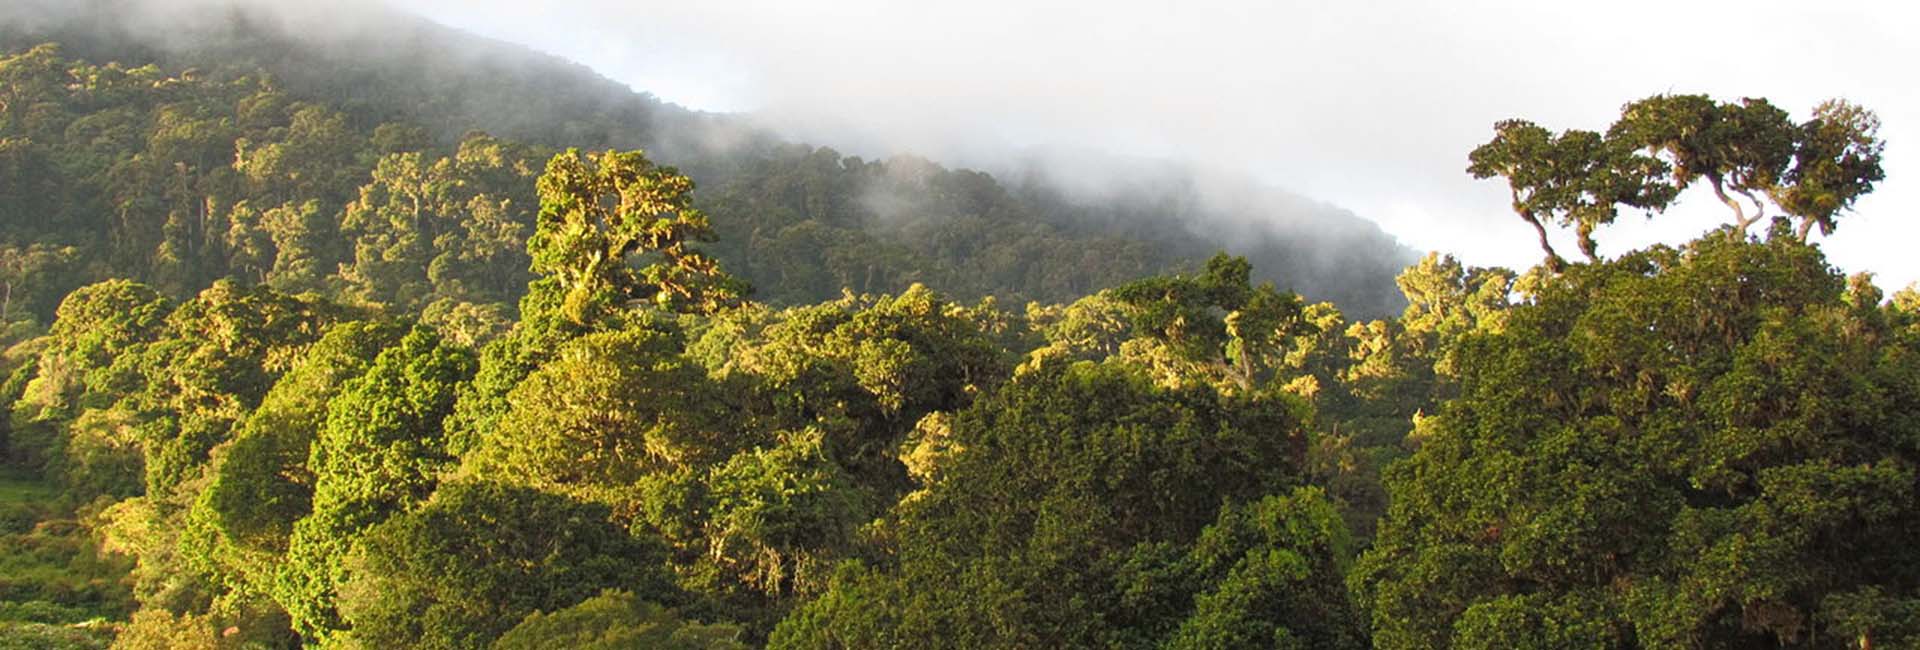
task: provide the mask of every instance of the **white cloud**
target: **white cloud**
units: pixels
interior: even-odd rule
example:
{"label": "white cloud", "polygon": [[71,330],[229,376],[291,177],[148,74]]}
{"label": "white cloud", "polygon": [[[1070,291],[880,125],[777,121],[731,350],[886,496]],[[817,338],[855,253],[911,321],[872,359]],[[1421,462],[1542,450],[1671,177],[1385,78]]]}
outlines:
{"label": "white cloud", "polygon": [[[1800,115],[1823,98],[1843,96],[1881,112],[1889,142],[1888,180],[1826,244],[1837,263],[1850,270],[1875,269],[1890,286],[1920,280],[1920,257],[1901,250],[1917,227],[1903,216],[1920,208],[1920,168],[1904,166],[1906,143],[1920,140],[1920,105],[1908,67],[1920,54],[1909,32],[1917,12],[1904,3],[1684,2],[1641,0],[1583,3],[1472,0],[1451,2],[1045,2],[1010,0],[955,2],[708,0],[697,2],[394,0],[439,21],[566,56],[670,101],[713,110],[754,110],[797,137],[860,151],[912,151],[960,163],[984,164],[1021,147],[1069,147],[1200,162],[1239,170],[1372,217],[1413,246],[1456,252],[1477,263],[1527,265],[1539,259],[1529,230],[1506,212],[1504,187],[1464,175],[1464,157],[1500,118],[1523,116],[1557,128],[1602,128],[1625,101],[1659,92],[1708,92],[1722,97],[1765,96]],[[1709,201],[1695,195],[1680,215],[1646,223],[1631,215],[1602,237],[1609,249],[1685,239],[1718,220]]]}

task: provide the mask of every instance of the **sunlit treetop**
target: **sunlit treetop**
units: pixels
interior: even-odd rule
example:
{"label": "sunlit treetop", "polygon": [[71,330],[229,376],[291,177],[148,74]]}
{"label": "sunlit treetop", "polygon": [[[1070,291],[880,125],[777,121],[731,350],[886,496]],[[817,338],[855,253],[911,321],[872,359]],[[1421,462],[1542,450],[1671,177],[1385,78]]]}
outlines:
{"label": "sunlit treetop", "polygon": [[[1794,158],[1795,128],[1787,113],[1763,99],[1746,98],[1738,104],[1718,103],[1704,95],[1659,95],[1632,102],[1623,108],[1622,115],[1609,131],[1611,137],[1622,138],[1672,163],[1675,185],[1683,190],[1695,181],[1705,180],[1718,198],[1735,212],[1736,225],[1743,230],[1764,217],[1764,206],[1760,197],[1779,183]],[[1728,192],[1742,196],[1755,206],[1751,215]]]}
{"label": "sunlit treetop", "polygon": [[1596,244],[1592,236],[1596,227],[1613,222],[1621,205],[1655,211],[1664,209],[1678,192],[1669,181],[1673,170],[1669,164],[1638,152],[1628,143],[1593,131],[1569,130],[1557,134],[1530,121],[1514,119],[1495,124],[1495,139],[1471,151],[1468,172],[1477,178],[1504,177],[1509,183],[1515,212],[1535,228],[1550,268],[1563,264],[1547,239],[1546,222],[1577,228],[1579,247],[1590,260],[1597,259]]}
{"label": "sunlit treetop", "polygon": [[1884,143],[1877,136],[1879,120],[1872,112],[1842,100],[1831,100],[1816,107],[1810,120],[1796,124],[1787,113],[1764,99],[1746,98],[1736,102],[1718,102],[1705,95],[1656,95],[1625,104],[1619,119],[1603,133],[1574,129],[1557,133],[1524,119],[1497,122],[1493,139],[1470,152],[1468,172],[1477,178],[1503,177],[1509,182],[1514,212],[1535,229],[1551,271],[1564,266],[1548,240],[1547,223],[1576,228],[1580,248],[1591,261],[1598,261],[1593,233],[1598,226],[1612,222],[1621,206],[1661,213],[1686,189],[1702,180],[1734,214],[1733,236],[1744,237],[1752,225],[1766,217],[1769,203],[1797,224],[1793,234],[1805,242],[1816,224],[1824,235],[1833,232],[1836,218],[1884,178],[1881,162]]}
{"label": "sunlit treetop", "polygon": [[[743,284],[719,269],[717,262],[693,247],[693,243],[713,239],[707,216],[692,206],[693,182],[673,168],[656,166],[640,152],[606,152],[590,158],[572,149],[553,158],[536,184],[541,205],[536,231],[528,243],[534,272],[556,279],[564,293],[562,311],[572,321],[584,324],[607,312],[645,301],[672,311],[711,312],[740,301]],[[652,258],[638,268],[628,262],[634,257]]]}
{"label": "sunlit treetop", "polygon": [[1833,232],[1835,215],[1850,209],[1859,197],[1871,192],[1877,182],[1884,179],[1881,161],[1885,143],[1878,138],[1879,118],[1871,111],[1843,100],[1830,100],[1816,108],[1812,119],[1800,125],[1800,138],[1794,157],[1794,164],[1781,185],[1772,189],[1772,196],[1786,211],[1800,219],[1797,234],[1804,241],[1816,223],[1824,235]]}

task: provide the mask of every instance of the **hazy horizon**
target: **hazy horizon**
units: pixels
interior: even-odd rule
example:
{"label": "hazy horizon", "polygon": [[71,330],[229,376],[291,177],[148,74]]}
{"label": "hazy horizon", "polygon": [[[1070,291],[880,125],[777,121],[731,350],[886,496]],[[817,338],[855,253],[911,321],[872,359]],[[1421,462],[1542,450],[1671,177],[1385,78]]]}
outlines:
{"label": "hazy horizon", "polygon": [[[1920,207],[1903,155],[1907,134],[1920,132],[1920,97],[1903,84],[1899,61],[1920,58],[1920,47],[1898,38],[1897,27],[1913,10],[1887,3],[1867,22],[1859,10],[1786,3],[1614,4],[1605,12],[1483,1],[1437,8],[1407,1],[1350,5],[1116,4],[1093,15],[1061,4],[979,3],[901,7],[866,0],[816,7],[729,0],[687,6],[567,0],[538,8],[494,1],[352,0],[320,6],[282,0],[135,0],[121,20],[164,41],[193,38],[191,30],[167,28],[178,9],[232,2],[269,7],[313,36],[378,33],[382,5],[579,63],[629,88],[696,110],[743,114],[784,137],[869,157],[906,154],[993,172],[1019,172],[1040,161],[1052,179],[1081,189],[1126,188],[1142,169],[1174,169],[1264,186],[1359,215],[1412,249],[1449,252],[1472,264],[1524,268],[1540,261],[1530,230],[1511,214],[1504,182],[1472,179],[1464,172],[1466,153],[1489,137],[1493,121],[1520,116],[1553,128],[1605,128],[1625,101],[1665,92],[1766,97],[1801,119],[1823,99],[1844,96],[1881,116],[1887,178],[1820,244],[1843,270],[1874,272],[1889,290],[1920,280],[1920,259],[1895,248],[1917,231],[1899,216]],[[1699,188],[1652,222],[1629,212],[1600,234],[1602,253],[1686,240],[1730,220],[1723,207]],[[66,12],[64,2],[28,0],[9,13]],[[1562,249],[1571,250],[1570,233],[1557,233]]]}
{"label": "hazy horizon", "polygon": [[[390,4],[451,26],[569,58],[640,91],[698,110],[749,113],[784,136],[862,154],[914,154],[953,164],[1000,170],[1017,157],[1058,150],[1091,151],[1124,158],[1161,159],[1234,173],[1353,211],[1415,249],[1450,252],[1474,264],[1526,267],[1540,260],[1529,229],[1509,212],[1504,182],[1474,180],[1464,173],[1466,152],[1489,137],[1493,121],[1520,116],[1553,128],[1605,128],[1625,101],[1664,92],[1766,97],[1801,118],[1820,100],[1841,96],[1880,113],[1888,176],[1821,245],[1848,272],[1872,271],[1889,290],[1920,280],[1920,260],[1892,248],[1917,232],[1898,216],[1920,207],[1903,154],[1909,133],[1920,133],[1920,99],[1903,81],[1899,60],[1920,60],[1920,49],[1896,34],[1907,7],[1884,2],[1867,22],[1864,11],[1789,3],[1614,3],[1604,12],[1522,3],[1478,2],[1437,7],[1407,2],[1347,4],[1131,3],[1104,5],[1096,15],[1064,4],[988,3],[901,6],[865,1],[818,7],[747,1],[677,5],[563,1],[538,7],[493,1],[393,0]],[[1604,254],[1658,242],[1677,243],[1728,220],[1724,208],[1697,190],[1655,222],[1628,213],[1600,235]]]}

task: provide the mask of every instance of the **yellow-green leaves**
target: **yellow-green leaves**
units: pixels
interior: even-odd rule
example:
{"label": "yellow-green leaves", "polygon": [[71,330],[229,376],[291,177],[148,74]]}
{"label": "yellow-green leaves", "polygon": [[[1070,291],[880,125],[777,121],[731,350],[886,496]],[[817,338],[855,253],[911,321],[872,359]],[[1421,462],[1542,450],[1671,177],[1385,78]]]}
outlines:
{"label": "yellow-green leaves", "polygon": [[575,149],[554,157],[537,183],[541,206],[536,232],[528,243],[535,272],[556,279],[564,296],[560,307],[565,318],[583,325],[628,308],[631,302],[651,303],[670,310],[710,313],[739,302],[744,286],[720,270],[717,263],[691,245],[712,238],[707,218],[691,204],[692,181],[670,167],[658,167],[638,152],[606,152],[596,157],[584,157]]}

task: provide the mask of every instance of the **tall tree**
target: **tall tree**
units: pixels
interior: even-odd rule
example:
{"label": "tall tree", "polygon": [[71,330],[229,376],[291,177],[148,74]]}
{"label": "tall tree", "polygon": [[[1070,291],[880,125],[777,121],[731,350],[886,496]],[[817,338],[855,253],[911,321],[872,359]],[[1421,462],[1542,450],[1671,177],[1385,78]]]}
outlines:
{"label": "tall tree", "polygon": [[1556,134],[1527,120],[1505,120],[1494,125],[1495,138],[1470,152],[1468,172],[1476,178],[1504,177],[1509,183],[1513,211],[1535,229],[1550,268],[1557,269],[1565,265],[1548,241],[1547,222],[1576,228],[1579,248],[1590,260],[1598,260],[1594,230],[1615,220],[1620,205],[1656,211],[1665,208],[1678,192],[1666,181],[1672,171],[1665,162],[1637,152],[1633,143],[1591,131],[1571,130]]}
{"label": "tall tree", "polygon": [[472,378],[474,361],[468,351],[443,343],[431,330],[418,326],[395,345],[380,353],[363,375],[348,381],[329,405],[326,419],[306,466],[314,475],[312,513],[295,523],[289,543],[288,558],[277,579],[274,596],[292,616],[295,629],[312,639],[323,639],[346,628],[335,606],[336,587],[352,575],[342,561],[361,532],[424,501],[433,491],[442,473],[454,463],[442,433],[442,421],[451,410],[458,385]]}
{"label": "tall tree", "polygon": [[[1704,95],[1657,95],[1628,104],[1609,133],[1662,157],[1673,165],[1675,185],[1682,189],[1695,180],[1705,179],[1719,200],[1735,212],[1735,236],[1741,236],[1765,215],[1767,197],[1799,222],[1796,235],[1805,242],[1816,224],[1826,234],[1835,228],[1835,218],[1885,177],[1880,163],[1885,143],[1878,138],[1879,119],[1871,111],[1841,100],[1830,100],[1815,108],[1811,120],[1797,124],[1765,99],[1746,98],[1737,103],[1719,103]],[[1751,214],[1731,193],[1745,199],[1753,208]]]}
{"label": "tall tree", "polygon": [[[1735,234],[1741,236],[1766,213],[1762,197],[1776,190],[1792,162],[1799,133],[1787,114],[1764,99],[1746,98],[1738,104],[1719,103],[1704,95],[1658,95],[1629,103],[1608,133],[1662,156],[1672,166],[1674,184],[1681,189],[1704,178],[1718,199],[1735,213]],[[1752,207],[1752,214],[1731,193],[1746,199]]]}
{"label": "tall tree", "polygon": [[327,416],[328,405],[352,379],[363,374],[381,351],[396,343],[407,331],[398,325],[357,321],[333,325],[273,387],[255,410],[250,413],[221,457],[203,499],[222,535],[241,548],[278,557],[285,552],[294,523],[311,512],[315,477],[307,462]]}
{"label": "tall tree", "polygon": [[1801,220],[1795,233],[1803,241],[1807,240],[1814,226],[1818,225],[1823,235],[1834,231],[1836,216],[1851,207],[1858,198],[1872,191],[1876,182],[1885,179],[1881,163],[1885,143],[1878,138],[1879,119],[1873,112],[1841,100],[1830,100],[1816,108],[1812,118],[1800,126],[1801,137],[1794,155],[1794,167],[1787,173],[1785,186],[1774,196],[1784,209]]}
{"label": "tall tree", "polygon": [[[552,158],[537,184],[541,206],[535,233],[527,243],[535,272],[555,279],[563,293],[562,312],[575,323],[589,323],[614,310],[624,309],[633,301],[649,302],[669,309],[711,312],[738,301],[745,287],[719,269],[717,262],[692,246],[712,237],[706,216],[691,205],[692,181],[670,167],[659,167],[638,152],[606,152],[590,159],[571,149]],[[629,259],[635,257],[644,259],[637,269]]]}
{"label": "tall tree", "polygon": [[1194,380],[1214,382],[1229,390],[1248,391],[1260,389],[1283,365],[1288,338],[1315,333],[1314,327],[1305,319],[1305,305],[1298,295],[1277,290],[1269,282],[1256,286],[1251,283],[1251,267],[1245,258],[1216,254],[1199,274],[1162,276],[1136,281],[1111,290],[1110,297],[1126,307],[1135,329],[1145,336],[1126,351],[1159,367],[1163,380],[1173,385]]}
{"label": "tall tree", "polygon": [[1373,619],[1380,648],[1635,647],[1883,647],[1911,637],[1920,590],[1920,559],[1905,540],[1920,531],[1920,512],[1912,496],[1920,470],[1920,351],[1911,332],[1891,329],[1877,292],[1861,281],[1850,285],[1827,265],[1818,250],[1782,233],[1762,242],[1711,233],[1681,250],[1659,247],[1545,279],[1529,304],[1513,308],[1503,329],[1468,336],[1458,357],[1461,396],[1424,424],[1418,452],[1386,473],[1392,503],[1376,541],[1351,579]]}

